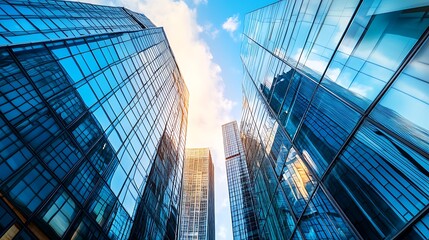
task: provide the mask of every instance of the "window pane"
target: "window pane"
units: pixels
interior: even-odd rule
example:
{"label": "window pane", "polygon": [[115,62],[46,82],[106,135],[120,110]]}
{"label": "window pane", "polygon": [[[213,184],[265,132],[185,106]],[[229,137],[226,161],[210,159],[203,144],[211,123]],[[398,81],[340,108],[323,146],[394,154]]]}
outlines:
{"label": "window pane", "polygon": [[391,78],[413,46],[420,37],[423,32],[429,25],[429,17],[427,13],[427,8],[418,8],[413,10],[385,11],[375,14],[373,13],[374,9],[371,1],[365,1],[360,8],[358,13],[350,27],[338,49],[322,83],[337,94],[343,97],[361,109],[365,110]]}
{"label": "window pane", "polygon": [[369,123],[365,123],[361,128],[342,154],[332,170],[327,176],[325,184],[344,212],[360,233],[364,239],[377,238],[390,238],[420,211],[429,204],[429,173],[423,164],[427,164],[427,159],[402,144],[395,139]]}
{"label": "window pane", "polygon": [[[395,81],[391,87],[383,97],[370,116],[391,130],[419,147],[423,150],[429,153],[429,67],[429,41],[427,41],[420,49],[414,58],[409,63]],[[427,169],[429,168],[427,164]]]}

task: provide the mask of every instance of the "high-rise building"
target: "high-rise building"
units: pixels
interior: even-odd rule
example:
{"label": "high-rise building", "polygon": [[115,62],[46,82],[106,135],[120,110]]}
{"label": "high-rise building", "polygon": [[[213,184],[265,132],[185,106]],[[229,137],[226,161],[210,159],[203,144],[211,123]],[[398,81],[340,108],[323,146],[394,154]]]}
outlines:
{"label": "high-rise building", "polygon": [[0,239],[174,239],[177,235],[182,172],[186,136],[188,93],[162,28],[155,27],[144,15],[118,7],[108,7],[74,2],[31,0],[27,1],[0,1],[0,218]]}
{"label": "high-rise building", "polygon": [[185,158],[183,172],[183,182],[181,207],[179,239],[200,239],[215,240],[215,222],[214,189],[214,167],[209,148],[186,148]]}
{"label": "high-rise building", "polygon": [[243,112],[240,128],[256,207],[260,232],[268,239],[426,239],[429,235],[429,129],[429,1],[351,0],[316,1],[312,0],[294,0],[277,2],[249,13],[245,16],[244,39],[241,55],[245,73],[243,84],[244,93]]}
{"label": "high-rise building", "polygon": [[246,159],[240,137],[238,126],[236,121],[235,121],[222,125],[223,140],[228,187],[230,203],[231,217],[232,222],[233,238],[237,240],[242,239],[259,239],[258,228],[258,224],[256,218],[255,210],[252,197],[251,184],[248,173]]}

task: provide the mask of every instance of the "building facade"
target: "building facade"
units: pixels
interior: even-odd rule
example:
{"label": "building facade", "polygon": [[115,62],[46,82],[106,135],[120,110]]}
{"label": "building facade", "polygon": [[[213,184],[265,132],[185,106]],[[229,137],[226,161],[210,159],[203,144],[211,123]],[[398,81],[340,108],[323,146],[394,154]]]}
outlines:
{"label": "building facade", "polygon": [[234,121],[223,125],[222,126],[223,142],[224,148],[227,177],[231,214],[233,238],[237,240],[242,239],[259,239],[258,227],[253,200],[252,188],[247,168],[246,158],[244,154],[243,146],[241,142],[239,130],[237,122]]}
{"label": "building facade", "polygon": [[245,71],[243,86],[244,91],[243,112],[240,128],[257,210],[257,217],[261,234],[268,239],[426,239],[429,234],[429,93],[429,39],[429,5],[427,1],[349,0],[315,1],[297,0],[293,1],[281,1],[249,13],[245,16],[244,39],[241,56]]}
{"label": "building facade", "polygon": [[181,185],[187,123],[188,92],[166,38],[163,29],[155,26],[143,15],[123,8],[100,6],[75,2],[32,0],[28,1],[0,1],[0,227],[0,239],[175,239],[177,235]]}
{"label": "building facade", "polygon": [[215,240],[215,216],[214,193],[214,167],[209,148],[186,148],[185,161],[183,171],[183,181],[180,223],[179,239],[200,239]]}

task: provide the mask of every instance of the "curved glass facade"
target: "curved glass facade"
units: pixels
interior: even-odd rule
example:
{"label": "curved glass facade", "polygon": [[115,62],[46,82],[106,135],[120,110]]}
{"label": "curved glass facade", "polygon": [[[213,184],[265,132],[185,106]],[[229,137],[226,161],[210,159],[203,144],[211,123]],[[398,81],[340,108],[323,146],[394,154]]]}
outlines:
{"label": "curved glass facade", "polygon": [[177,235],[180,196],[187,123],[188,93],[162,28],[157,28],[144,16],[125,9],[72,2],[36,1],[0,1],[0,140],[0,238],[45,239],[174,239]]}
{"label": "curved glass facade", "polygon": [[426,239],[429,234],[428,214],[429,210],[429,124],[429,93],[428,66],[429,4],[424,1],[407,2],[380,0],[319,1],[298,0],[294,1],[280,1],[247,14],[241,56],[245,71],[243,83],[244,98],[241,131],[261,235],[268,239]]}

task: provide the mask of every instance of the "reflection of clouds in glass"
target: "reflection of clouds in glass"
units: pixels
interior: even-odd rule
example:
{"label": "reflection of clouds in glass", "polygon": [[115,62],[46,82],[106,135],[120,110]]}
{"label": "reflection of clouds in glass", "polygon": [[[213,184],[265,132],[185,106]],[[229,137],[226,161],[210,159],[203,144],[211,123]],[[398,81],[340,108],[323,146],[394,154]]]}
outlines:
{"label": "reflection of clouds in glass", "polygon": [[338,68],[329,68],[326,73],[325,76],[328,80],[332,81],[336,81],[336,80],[340,74],[341,72],[342,71]]}
{"label": "reflection of clouds in glass", "polygon": [[370,93],[375,89],[372,86],[360,84],[359,83],[355,83],[348,89],[358,94],[367,98],[372,98]]}

